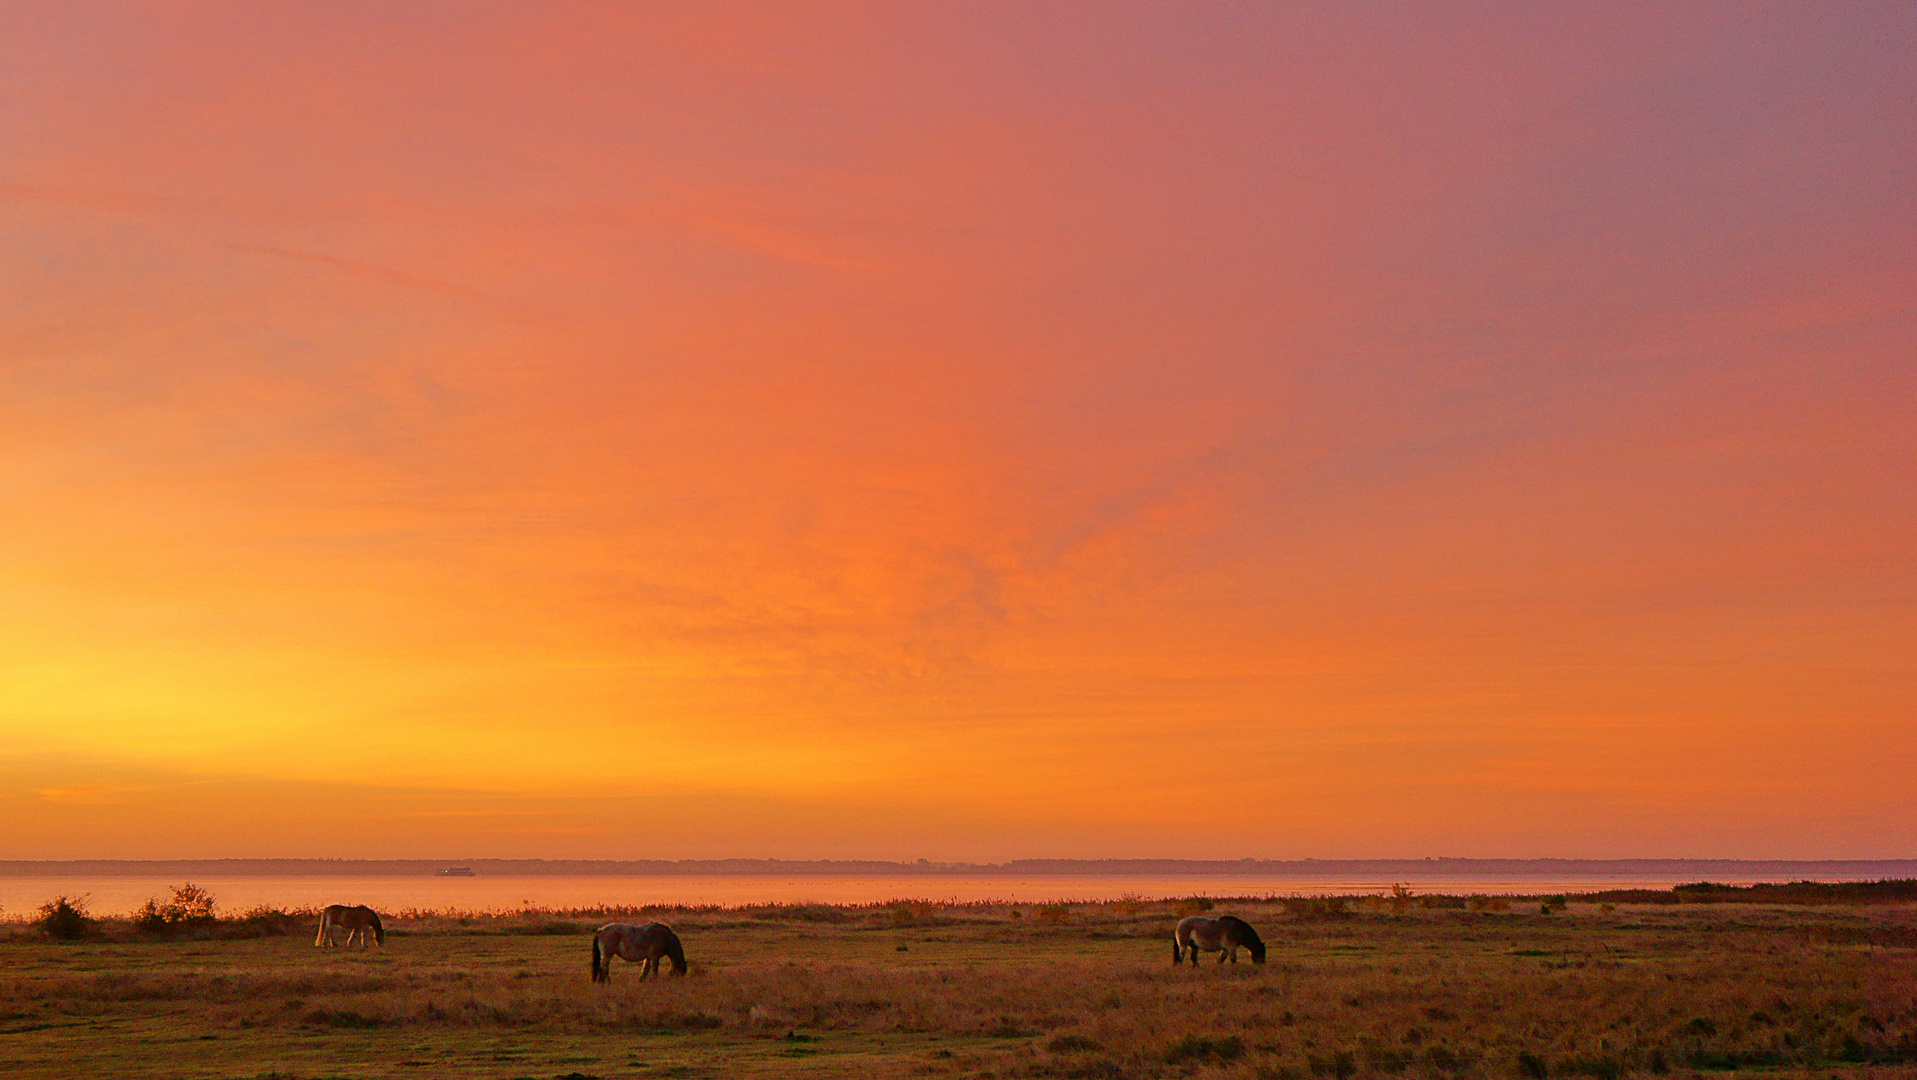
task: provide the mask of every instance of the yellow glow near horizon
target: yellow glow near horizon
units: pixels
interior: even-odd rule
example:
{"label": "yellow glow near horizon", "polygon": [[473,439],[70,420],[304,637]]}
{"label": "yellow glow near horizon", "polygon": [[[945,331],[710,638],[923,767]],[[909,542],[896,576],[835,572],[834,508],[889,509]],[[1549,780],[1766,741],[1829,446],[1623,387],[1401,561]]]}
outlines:
{"label": "yellow glow near horizon", "polygon": [[1915,150],[1900,10],[1608,18],[1559,10],[1442,20],[1296,11],[1094,11],[1069,30],[1021,9],[819,11],[804,17],[478,3],[456,22],[378,11],[38,7],[0,32],[0,93],[35,105],[0,122],[0,857],[284,854],[886,857],[1527,855],[1904,856],[1917,840],[1917,379]]}

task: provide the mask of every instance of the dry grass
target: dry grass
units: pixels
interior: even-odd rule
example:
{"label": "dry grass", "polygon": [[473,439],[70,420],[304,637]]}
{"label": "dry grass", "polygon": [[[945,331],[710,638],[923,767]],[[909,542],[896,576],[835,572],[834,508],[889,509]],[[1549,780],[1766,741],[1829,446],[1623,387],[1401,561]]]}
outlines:
{"label": "dry grass", "polygon": [[219,940],[112,939],[56,944],[18,927],[0,949],[0,1075],[640,1077],[717,1076],[1273,1077],[1283,1080],[1459,1080],[1692,1075],[1733,1069],[1808,1078],[1917,1077],[1917,908],[1772,908],[1728,905],[1600,908],[1579,902],[1545,915],[1536,901],[1501,912],[1391,904],[1219,903],[1260,926],[1273,962],[1175,969],[1166,954],[1179,903],[1071,904],[1066,918],[1015,918],[1004,904],[673,910],[694,967],[691,978],[642,983],[622,964],[608,988],[587,981],[588,931],[606,912],[537,912],[491,917],[413,913],[393,920],[385,951],[314,950],[307,935]]}

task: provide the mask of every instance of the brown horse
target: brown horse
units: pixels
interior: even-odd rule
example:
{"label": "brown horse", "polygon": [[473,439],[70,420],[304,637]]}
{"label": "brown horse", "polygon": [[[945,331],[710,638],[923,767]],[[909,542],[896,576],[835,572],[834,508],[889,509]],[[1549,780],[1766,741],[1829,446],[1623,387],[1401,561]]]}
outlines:
{"label": "brown horse", "polygon": [[348,931],[347,944],[351,945],[357,938],[362,948],[367,946],[367,930],[371,931],[374,938],[383,949],[384,933],[378,914],[365,905],[349,906],[336,904],[326,907],[320,917],[319,932],[315,942],[316,947],[334,945],[333,935],[335,930],[344,928]]}
{"label": "brown horse", "polygon": [[1267,958],[1265,945],[1250,925],[1234,916],[1224,915],[1216,918],[1193,916],[1182,919],[1177,925],[1174,935],[1174,965],[1181,963],[1188,949],[1192,965],[1197,966],[1199,950],[1220,953],[1219,964],[1228,958],[1236,964],[1238,947],[1248,948],[1254,964],[1263,964]]}
{"label": "brown horse", "polygon": [[609,982],[612,958],[616,956],[642,964],[640,978],[658,974],[661,958],[670,958],[674,975],[684,975],[688,969],[681,942],[671,928],[658,922],[641,925],[614,923],[599,928],[594,937],[591,969],[593,982]]}

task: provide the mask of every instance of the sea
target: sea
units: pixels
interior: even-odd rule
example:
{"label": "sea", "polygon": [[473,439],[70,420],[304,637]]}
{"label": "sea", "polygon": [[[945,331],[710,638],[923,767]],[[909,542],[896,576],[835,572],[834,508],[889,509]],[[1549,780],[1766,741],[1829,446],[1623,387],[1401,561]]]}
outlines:
{"label": "sea", "polygon": [[[194,877],[191,882],[212,893],[222,914],[238,914],[260,906],[287,910],[358,902],[392,913],[413,910],[471,914],[654,905],[881,904],[893,901],[1050,903],[1138,898],[1152,900],[1200,896],[1221,898],[1388,894],[1399,883],[1417,894],[1482,895],[1548,895],[1635,888],[1668,889],[1697,875],[1666,878],[1574,877],[1377,879],[1197,874],[1143,875],[785,875],[734,874],[705,876],[639,875]],[[165,901],[181,876],[0,876],[0,920],[22,920],[56,896],[82,898],[96,916],[134,912],[149,898]],[[1713,878],[1725,884],[1749,884],[1772,878]]]}

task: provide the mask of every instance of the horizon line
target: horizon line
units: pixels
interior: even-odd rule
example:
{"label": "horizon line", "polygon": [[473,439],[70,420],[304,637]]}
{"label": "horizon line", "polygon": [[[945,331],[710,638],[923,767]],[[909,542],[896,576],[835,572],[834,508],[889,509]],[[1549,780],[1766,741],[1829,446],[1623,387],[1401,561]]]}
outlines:
{"label": "horizon line", "polygon": [[1401,873],[1444,869],[1451,873],[1526,875],[1526,871],[1563,873],[1573,868],[1594,874],[1617,873],[1735,871],[1786,873],[1840,873],[1899,872],[1917,877],[1917,858],[1563,857],[1474,857],[1452,856],[1266,859],[1262,858],[1212,859],[1132,857],[1118,858],[1028,858],[991,862],[916,860],[744,857],[665,859],[607,859],[467,856],[455,858],[229,857],[201,858],[0,859],[0,876],[136,873],[143,869],[172,873],[224,871],[257,874],[264,872],[359,871],[370,875],[424,873],[457,866],[503,872],[563,875],[625,874],[663,876],[692,872],[719,875],[772,872],[822,875],[868,874],[879,876],[923,874],[992,876],[1002,874],[1182,874],[1242,875],[1284,873],[1306,876]]}

